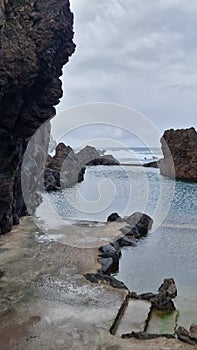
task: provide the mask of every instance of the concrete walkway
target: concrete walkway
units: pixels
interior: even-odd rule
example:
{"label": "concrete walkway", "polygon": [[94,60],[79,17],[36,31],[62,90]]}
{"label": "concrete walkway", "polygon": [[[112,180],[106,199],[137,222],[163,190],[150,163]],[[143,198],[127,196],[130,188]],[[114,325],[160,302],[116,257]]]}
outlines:
{"label": "concrete walkway", "polygon": [[[144,342],[136,340],[124,340],[117,336],[110,335],[109,330],[124,299],[126,294],[125,290],[114,289],[106,284],[93,284],[87,281],[82,275],[88,272],[96,272],[98,266],[97,257],[98,253],[96,247],[82,248],[68,246],[60,236],[59,230],[53,230],[53,238],[44,240],[42,232],[35,225],[30,217],[21,219],[21,225],[16,227],[10,234],[0,237],[0,268],[1,272],[0,285],[0,350],[57,350],[61,349],[70,350],[121,350],[125,349],[140,350],[158,349],[167,350],[188,350],[193,348],[176,340],[157,339]],[[102,228],[102,240],[110,240],[112,236],[119,234],[119,227],[115,223]],[[95,235],[97,227],[94,231]]]}

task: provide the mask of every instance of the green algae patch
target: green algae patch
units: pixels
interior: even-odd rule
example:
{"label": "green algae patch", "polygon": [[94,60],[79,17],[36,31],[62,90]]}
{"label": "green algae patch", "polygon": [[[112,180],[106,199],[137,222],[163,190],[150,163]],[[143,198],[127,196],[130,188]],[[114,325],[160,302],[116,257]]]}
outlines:
{"label": "green algae patch", "polygon": [[177,310],[171,312],[152,310],[150,316],[146,331],[147,333],[152,334],[174,334],[175,332],[177,321],[178,314]]}

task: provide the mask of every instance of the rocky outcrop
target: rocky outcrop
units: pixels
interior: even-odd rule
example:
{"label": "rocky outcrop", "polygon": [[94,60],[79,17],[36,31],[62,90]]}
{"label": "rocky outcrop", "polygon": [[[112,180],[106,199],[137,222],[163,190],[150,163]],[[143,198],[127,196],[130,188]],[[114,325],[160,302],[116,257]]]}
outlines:
{"label": "rocky outcrop", "polygon": [[92,165],[119,165],[120,163],[111,155],[101,155],[99,151],[95,148],[91,146],[87,146],[84,148],[76,154],[76,156],[81,163],[85,165],[91,166]]}
{"label": "rocky outcrop", "polygon": [[197,133],[194,128],[185,129],[175,130],[172,129],[165,131],[163,136],[161,139],[162,149],[164,157],[164,160],[161,162],[160,167],[161,174],[168,177],[179,179],[193,181],[197,182]]}
{"label": "rocky outcrop", "polygon": [[70,146],[65,146],[64,143],[59,143],[56,148],[56,152],[53,157],[49,156],[46,163],[46,167],[44,175],[44,183],[46,191],[57,190],[63,188],[70,187],[84,180],[85,167],[77,158],[74,152]]}
{"label": "rocky outcrop", "polygon": [[173,278],[168,278],[170,279],[164,279],[164,280],[163,284],[159,287],[158,291],[161,293],[163,293],[166,297],[175,298],[177,295],[177,290],[175,282]]}
{"label": "rocky outcrop", "polygon": [[166,278],[158,290],[158,293],[156,294],[150,292],[139,295],[138,298],[149,301],[152,303],[152,309],[159,311],[172,311],[176,310],[175,306],[172,300],[174,298],[177,296],[177,288],[175,282],[173,278]]}
{"label": "rocky outcrop", "polygon": [[41,124],[55,115],[55,105],[59,103],[62,93],[61,82],[59,78],[62,74],[62,68],[76,48],[73,42],[73,16],[69,9],[69,0],[51,0],[45,1],[41,0],[33,1],[25,0],[21,1],[5,0],[0,2],[0,38],[1,42],[0,65],[0,175],[0,189],[1,193],[0,204],[0,233],[5,233],[11,230],[13,223],[17,223],[19,211],[15,211],[18,193],[17,184],[20,179],[20,164],[29,140]]}
{"label": "rocky outcrop", "polygon": [[101,165],[119,165],[119,163],[112,155],[101,156],[99,152],[95,147],[87,146],[77,153],[75,153],[71,147],[67,146],[63,143],[59,143],[55,150],[55,154],[52,158],[49,154],[47,161],[44,178],[45,185],[45,189],[48,191],[57,190],[61,188],[71,187],[77,183],[83,181],[85,172],[85,166]]}

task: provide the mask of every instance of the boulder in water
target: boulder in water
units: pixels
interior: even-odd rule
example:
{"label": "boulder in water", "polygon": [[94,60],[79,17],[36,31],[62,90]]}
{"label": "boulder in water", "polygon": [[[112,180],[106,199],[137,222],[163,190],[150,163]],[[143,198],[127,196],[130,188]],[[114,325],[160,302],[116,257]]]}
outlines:
{"label": "boulder in water", "polygon": [[165,294],[167,296],[172,297],[170,298],[175,298],[177,295],[177,290],[175,282],[173,278],[167,278],[169,279],[164,279],[164,280],[163,284],[158,288],[159,292]]}
{"label": "boulder in water", "polygon": [[99,261],[101,265],[101,272],[105,274],[110,275],[112,269],[113,263],[113,258],[111,257],[107,257],[105,258],[100,258]]}
{"label": "boulder in water", "polygon": [[137,239],[141,237],[141,235],[139,231],[137,226],[130,226],[130,230],[125,234],[127,237],[133,237]]}
{"label": "boulder in water", "polygon": [[135,247],[136,245],[135,241],[132,239],[130,239],[126,237],[121,237],[117,239],[117,241],[119,245],[121,248],[124,247],[128,246]]}
{"label": "boulder in water", "polygon": [[191,345],[192,345],[196,344],[195,340],[193,340],[191,339],[188,331],[183,327],[178,327],[177,331],[176,329],[176,334],[179,340],[180,340]]}
{"label": "boulder in water", "polygon": [[189,330],[189,334],[190,338],[191,338],[197,342],[197,324],[192,323]]}
{"label": "boulder in water", "polygon": [[138,212],[137,212],[123,219],[125,221],[130,225],[133,227],[136,227],[138,230],[140,235],[146,235],[148,232],[152,227],[153,221],[151,217],[146,214]]}
{"label": "boulder in water", "polygon": [[110,214],[107,219],[107,222],[121,221],[121,218],[118,213],[115,212],[115,213]]}

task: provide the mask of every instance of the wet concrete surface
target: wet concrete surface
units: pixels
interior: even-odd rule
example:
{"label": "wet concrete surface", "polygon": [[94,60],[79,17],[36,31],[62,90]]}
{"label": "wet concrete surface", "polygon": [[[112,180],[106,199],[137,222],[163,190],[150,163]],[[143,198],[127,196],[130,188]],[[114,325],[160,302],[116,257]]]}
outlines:
{"label": "wet concrete surface", "polygon": [[[152,341],[142,342],[135,340],[124,340],[110,334],[109,329],[127,293],[125,290],[114,289],[106,284],[94,284],[87,281],[83,274],[96,271],[99,267],[97,260],[98,252],[94,246],[95,238],[92,248],[80,248],[66,245],[66,242],[45,239],[39,240],[38,237],[44,235],[29,216],[21,220],[21,225],[16,227],[11,233],[0,237],[0,270],[4,272],[0,279],[0,350],[54,350],[58,349],[73,350],[111,350],[136,349],[140,350],[159,349],[181,349],[189,350],[191,346],[183,344],[178,341],[161,339]],[[115,235],[119,233],[116,225],[107,226],[106,232],[102,231],[102,240],[106,241]],[[53,232],[57,238],[60,230]]]}

